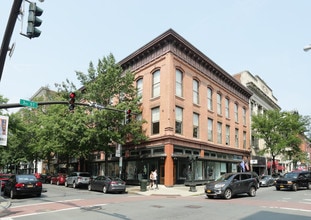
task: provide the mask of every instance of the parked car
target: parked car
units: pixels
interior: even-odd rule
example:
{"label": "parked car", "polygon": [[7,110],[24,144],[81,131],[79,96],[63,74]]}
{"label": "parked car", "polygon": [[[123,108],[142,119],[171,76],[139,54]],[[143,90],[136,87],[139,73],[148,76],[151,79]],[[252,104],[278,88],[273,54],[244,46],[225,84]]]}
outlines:
{"label": "parked car", "polygon": [[257,188],[261,187],[260,186],[260,179],[257,173],[255,172],[250,172],[255,179],[256,179],[257,183]]}
{"label": "parked car", "polygon": [[275,185],[275,179],[270,175],[263,175],[261,178],[259,183],[260,187],[266,186],[267,187]]}
{"label": "parked car", "polygon": [[226,199],[231,199],[234,195],[247,193],[248,195],[252,197],[256,196],[256,192],[258,188],[258,183],[256,177],[253,172],[244,172],[242,173],[227,173],[222,175],[214,181],[208,182],[205,187],[205,192],[207,197],[210,198],[218,197],[222,197]]}
{"label": "parked car", "polygon": [[72,186],[74,188],[76,188],[84,186],[88,186],[91,178],[91,176],[89,172],[71,172],[67,177],[64,185],[67,187]]}
{"label": "parked car", "polygon": [[309,171],[294,171],[287,173],[282,177],[279,178],[276,182],[276,190],[285,189],[289,189],[295,191],[297,191],[298,188],[305,187],[308,189],[311,189],[311,172]]}
{"label": "parked car", "polygon": [[37,179],[35,175],[32,174],[16,175],[15,174],[10,177],[5,185],[4,190],[4,195],[8,195],[12,199],[16,198],[18,196],[35,195],[39,197],[41,196],[42,190],[42,182]]}
{"label": "parked car", "polygon": [[126,185],[125,181],[124,181],[118,177],[102,176],[97,176],[95,179],[91,180],[88,186],[88,190],[91,191],[100,191],[104,193],[111,192],[116,192],[125,193],[126,191]]}
{"label": "parked car", "polygon": [[65,184],[66,180],[67,174],[60,173],[57,175],[53,175],[50,180],[50,184],[63,185]]}
{"label": "parked car", "polygon": [[53,175],[48,173],[46,174],[40,174],[40,176],[39,180],[43,183],[50,183],[50,181],[52,176]]}
{"label": "parked car", "polygon": [[4,173],[0,174],[1,187],[1,191],[5,190],[4,189],[4,187],[9,178],[13,175],[11,174],[2,174]]}

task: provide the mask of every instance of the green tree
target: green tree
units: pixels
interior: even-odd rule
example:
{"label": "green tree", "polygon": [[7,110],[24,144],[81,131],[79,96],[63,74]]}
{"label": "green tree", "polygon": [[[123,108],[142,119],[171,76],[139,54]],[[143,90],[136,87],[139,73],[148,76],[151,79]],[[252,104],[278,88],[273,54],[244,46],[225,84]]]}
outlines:
{"label": "green tree", "polygon": [[[137,91],[133,84],[134,82],[134,74],[129,71],[123,71],[120,65],[116,64],[114,56],[111,54],[98,62],[96,69],[91,61],[90,63],[87,75],[79,71],[76,72],[78,79],[82,85],[82,91],[77,91],[78,100],[97,103],[105,109],[87,109],[83,108],[83,112],[77,116],[75,111],[72,117],[82,122],[78,127],[84,126],[79,139],[80,148],[78,148],[81,152],[104,151],[106,156],[106,162],[108,154],[112,152],[115,148],[116,144],[120,144],[139,143],[148,139],[141,130],[142,124],[146,122],[142,120],[134,120],[129,124],[124,124],[125,114],[125,109],[131,109],[133,114],[140,114],[139,107],[139,97],[137,97]],[[57,85],[59,92],[66,93],[76,87],[68,81]],[[108,167],[106,163],[106,171]]]}
{"label": "green tree", "polygon": [[[8,99],[3,97],[4,96],[0,95],[0,104],[6,104],[8,101]],[[3,113],[3,111],[1,108],[0,110],[0,115],[4,114]]]}
{"label": "green tree", "polygon": [[268,153],[272,156],[273,162],[273,169],[275,173],[275,157],[279,155],[297,155],[301,153],[301,151],[299,147],[302,141],[301,136],[307,131],[307,127],[309,122],[306,118],[301,116],[296,112],[290,112],[274,110],[269,110],[261,114],[252,116],[252,132],[254,136],[265,141],[265,146],[260,153]]}
{"label": "green tree", "polygon": [[2,167],[7,167],[10,169],[9,172],[13,172],[13,169],[15,170],[14,172],[16,172],[16,168],[18,167],[21,162],[25,162],[29,161],[27,157],[29,150],[27,146],[29,141],[29,137],[26,126],[21,117],[19,113],[12,113],[10,116],[9,120],[8,135],[8,141],[7,146],[0,146],[2,147],[2,151],[0,156],[1,164]]}

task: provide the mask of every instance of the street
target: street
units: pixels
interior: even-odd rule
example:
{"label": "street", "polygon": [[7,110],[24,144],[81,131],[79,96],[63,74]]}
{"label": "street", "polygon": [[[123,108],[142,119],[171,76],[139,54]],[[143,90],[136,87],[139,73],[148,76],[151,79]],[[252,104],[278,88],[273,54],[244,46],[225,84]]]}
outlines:
{"label": "street", "polygon": [[11,206],[6,213],[1,213],[1,219],[6,220],[14,219],[25,220],[37,220],[41,219],[48,220],[54,220],[73,219],[77,220],[94,219],[187,219],[204,219],[208,218],[213,219],[229,220],[238,219],[250,219],[299,220],[310,219],[311,213],[311,190],[285,191],[276,191],[274,187],[263,187],[258,190],[256,198],[245,195],[238,196],[230,200],[218,199],[207,199],[204,194],[193,196],[155,195],[146,196],[130,192],[126,194],[104,194],[100,192],[91,192],[86,189],[74,189],[55,185],[45,184],[44,186],[47,190],[40,198],[34,197],[23,198],[11,200]]}

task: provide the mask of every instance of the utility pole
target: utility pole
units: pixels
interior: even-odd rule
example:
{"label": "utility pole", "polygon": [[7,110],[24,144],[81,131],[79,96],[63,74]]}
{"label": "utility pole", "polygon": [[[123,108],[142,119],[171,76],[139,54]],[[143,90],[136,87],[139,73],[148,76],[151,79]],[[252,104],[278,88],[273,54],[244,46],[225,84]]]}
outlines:
{"label": "utility pole", "polygon": [[9,49],[9,46],[11,38],[15,25],[17,18],[20,13],[20,11],[21,5],[23,0],[14,0],[11,10],[7,25],[4,35],[0,51],[0,80],[1,82],[2,74],[3,70],[7,53]]}

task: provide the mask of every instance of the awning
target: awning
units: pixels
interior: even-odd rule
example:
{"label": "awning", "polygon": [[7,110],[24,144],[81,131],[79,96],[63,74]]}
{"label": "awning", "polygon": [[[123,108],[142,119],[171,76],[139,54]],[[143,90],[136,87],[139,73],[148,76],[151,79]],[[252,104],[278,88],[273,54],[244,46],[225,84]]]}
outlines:
{"label": "awning", "polygon": [[[272,167],[273,161],[268,161],[267,163],[267,167],[268,169]],[[278,162],[276,159],[274,162],[275,164],[276,169],[278,166]]]}
{"label": "awning", "polygon": [[[275,169],[280,170],[285,170],[285,167],[280,164],[279,163],[276,159],[274,162],[275,162]],[[267,163],[267,167],[268,169],[272,168],[273,161],[268,161]]]}

